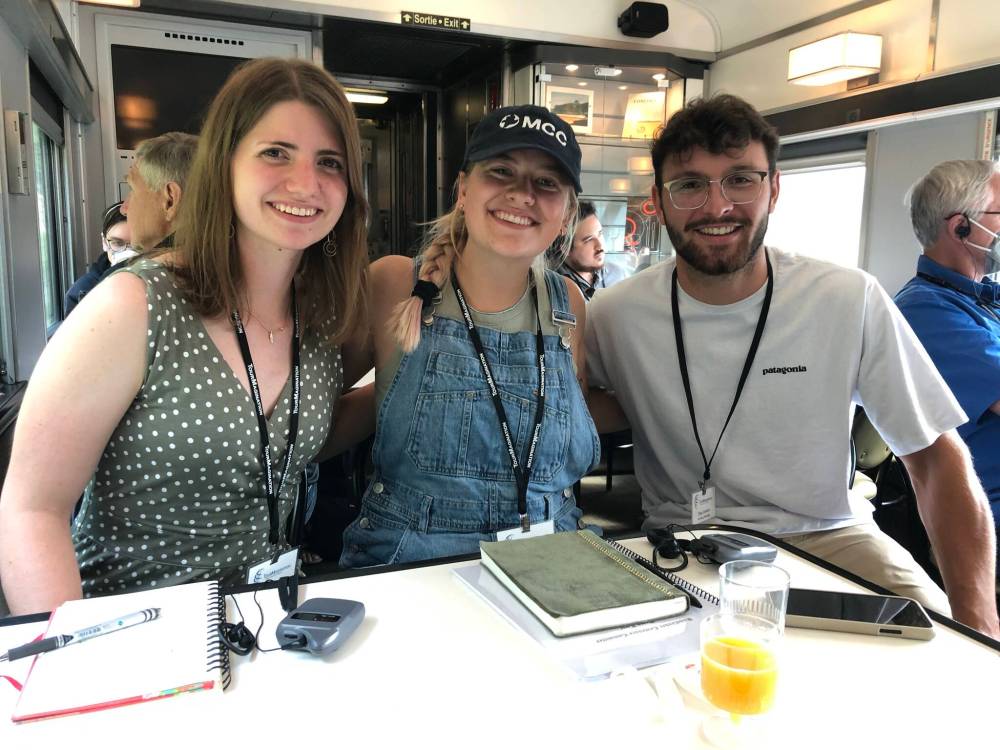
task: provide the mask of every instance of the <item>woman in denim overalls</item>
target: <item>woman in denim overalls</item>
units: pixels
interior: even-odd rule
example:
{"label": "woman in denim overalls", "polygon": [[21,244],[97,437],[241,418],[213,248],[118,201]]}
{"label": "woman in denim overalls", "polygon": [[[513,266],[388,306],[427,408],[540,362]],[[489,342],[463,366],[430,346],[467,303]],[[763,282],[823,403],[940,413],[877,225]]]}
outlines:
{"label": "woman in denim overalls", "polygon": [[[580,182],[580,150],[570,127],[543,107],[504,107],[486,116],[470,139],[458,185],[456,209],[435,222],[422,255],[414,261],[398,255],[382,259],[371,266],[372,310],[376,363],[377,430],[373,451],[375,474],[363,498],[360,515],[345,531],[341,565],[351,567],[411,561],[478,552],[479,542],[505,536],[511,530],[577,530],[580,517],[571,487],[600,460],[599,439],[583,398],[585,301],[577,288],[543,266],[544,252],[560,235],[572,237]],[[522,471],[530,463],[526,495],[522,501],[511,453]],[[539,413],[540,347],[544,364],[544,407]],[[504,431],[498,411],[507,419]]]}

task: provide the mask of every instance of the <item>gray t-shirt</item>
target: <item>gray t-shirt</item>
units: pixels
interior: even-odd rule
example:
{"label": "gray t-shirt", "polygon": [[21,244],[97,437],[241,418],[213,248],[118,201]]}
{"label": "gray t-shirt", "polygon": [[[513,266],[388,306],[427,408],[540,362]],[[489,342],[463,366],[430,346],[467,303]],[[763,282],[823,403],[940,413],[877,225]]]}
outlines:
{"label": "gray t-shirt", "polygon": [[[104,594],[222,577],[237,580],[246,565],[256,563],[271,553],[266,493],[260,457],[260,434],[252,400],[208,335],[198,315],[176,287],[170,272],[154,261],[140,260],[125,269],[146,281],[148,306],[147,369],[140,391],[108,441],[74,526],[74,542],[85,595]],[[279,519],[285,524],[304,467],[324,444],[342,386],[343,373],[340,350],[325,335],[306,337],[301,346],[301,409],[294,457],[280,495]],[[274,484],[280,476],[287,444],[291,389],[290,376],[268,421]]]}
{"label": "gray t-shirt", "polygon": [[[716,488],[717,521],[730,522],[776,534],[814,531],[858,524],[871,516],[871,503],[848,490],[850,429],[854,403],[861,403],[895,454],[905,455],[929,446],[942,433],[966,421],[966,417],[904,319],[876,280],[864,272],[769,249],[774,271],[774,295],[759,350],[735,412],[711,466],[711,484]],[[691,498],[705,466],[695,441],[677,360],[670,301],[671,276],[676,263],[671,259],[596,296],[588,309],[587,360],[591,385],[613,389],[632,426],[637,476],[650,526],[691,522]],[[718,306],[701,303],[680,291],[679,303],[690,379],[701,442],[710,457],[730,408],[763,301],[764,289],[735,304]]]}

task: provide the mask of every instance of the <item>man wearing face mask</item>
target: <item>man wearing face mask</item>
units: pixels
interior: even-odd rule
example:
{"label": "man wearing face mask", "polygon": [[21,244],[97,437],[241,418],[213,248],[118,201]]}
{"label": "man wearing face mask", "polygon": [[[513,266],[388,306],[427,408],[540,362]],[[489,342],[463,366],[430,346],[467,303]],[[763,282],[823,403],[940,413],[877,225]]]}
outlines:
{"label": "man wearing face mask", "polygon": [[138,254],[131,245],[131,234],[125,218],[120,210],[121,202],[112,205],[106,209],[103,219],[101,237],[103,252],[90,266],[84,275],[76,281],[67,293],[64,305],[67,317],[85,295],[95,286],[112,267]]}
{"label": "man wearing face mask", "polygon": [[999,165],[986,160],[946,161],[936,166],[911,189],[909,198],[912,226],[924,250],[918,261],[917,274],[895,297],[898,305],[970,419],[957,430],[971,451],[974,465],[990,500],[995,526],[1000,532],[1000,285],[988,277],[1000,269],[1000,173]]}
{"label": "man wearing face mask", "polygon": [[66,295],[65,312],[66,317],[87,293],[114,270],[114,266],[142,252],[172,245],[174,226],[187,178],[197,147],[197,137],[186,133],[169,132],[141,142],[136,149],[136,156],[127,176],[129,193],[125,200],[108,208],[103,221],[102,241],[105,252],[72,287]]}

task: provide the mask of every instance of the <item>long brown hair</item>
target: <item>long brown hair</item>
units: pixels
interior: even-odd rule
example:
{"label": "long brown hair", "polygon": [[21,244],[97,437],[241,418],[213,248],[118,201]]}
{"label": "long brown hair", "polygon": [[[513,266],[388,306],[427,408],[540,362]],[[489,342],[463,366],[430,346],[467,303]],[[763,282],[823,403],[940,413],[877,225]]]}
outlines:
{"label": "long brown hair", "polygon": [[338,253],[332,258],[323,253],[321,240],[304,252],[296,277],[297,306],[305,335],[315,333],[327,325],[334,343],[343,341],[364,319],[367,306],[367,256],[366,227],[368,208],[362,182],[360,141],[355,114],[340,85],[328,72],[304,60],[268,58],[251,60],[237,68],[218,93],[208,112],[179,212],[174,252],[177,279],[194,307],[207,318],[240,309],[243,274],[233,234],[234,217],[231,163],[238,144],[274,104],[298,100],[318,110],[341,140],[345,153],[348,196],[344,210],[334,229]]}

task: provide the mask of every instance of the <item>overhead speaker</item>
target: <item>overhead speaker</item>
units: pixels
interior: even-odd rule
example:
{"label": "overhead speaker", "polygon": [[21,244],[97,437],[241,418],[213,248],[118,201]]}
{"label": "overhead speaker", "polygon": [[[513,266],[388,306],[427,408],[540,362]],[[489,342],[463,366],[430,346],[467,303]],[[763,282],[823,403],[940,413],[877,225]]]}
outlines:
{"label": "overhead speaker", "polygon": [[617,23],[619,29],[623,35],[635,37],[650,38],[668,29],[669,21],[667,6],[659,3],[643,2],[633,2],[619,17]]}

